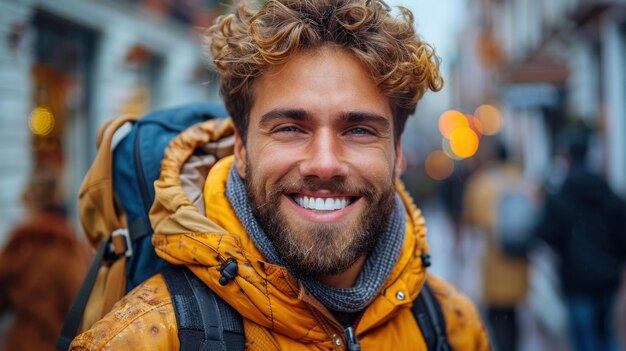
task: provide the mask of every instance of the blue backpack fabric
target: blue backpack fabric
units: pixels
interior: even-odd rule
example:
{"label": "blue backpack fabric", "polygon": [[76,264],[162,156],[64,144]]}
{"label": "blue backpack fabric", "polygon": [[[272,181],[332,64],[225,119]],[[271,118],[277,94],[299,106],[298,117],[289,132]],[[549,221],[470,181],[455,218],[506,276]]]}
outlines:
{"label": "blue backpack fabric", "polygon": [[160,271],[167,264],[155,254],[151,241],[152,230],[148,214],[155,197],[153,184],[159,177],[163,152],[173,138],[188,127],[211,118],[218,118],[228,116],[221,104],[203,103],[197,103],[176,108],[157,111],[147,115],[135,123],[130,131],[119,143],[115,148],[113,156],[114,189],[126,215],[130,238],[134,240],[132,244],[133,254],[127,258],[127,276],[126,293],[131,290],[142,282]]}
{"label": "blue backpack fabric", "polygon": [[496,223],[496,229],[502,251],[506,254],[513,257],[524,257],[526,251],[526,247],[532,235],[532,230],[538,218],[538,208],[529,195],[518,185],[509,185],[500,196],[497,206]]}

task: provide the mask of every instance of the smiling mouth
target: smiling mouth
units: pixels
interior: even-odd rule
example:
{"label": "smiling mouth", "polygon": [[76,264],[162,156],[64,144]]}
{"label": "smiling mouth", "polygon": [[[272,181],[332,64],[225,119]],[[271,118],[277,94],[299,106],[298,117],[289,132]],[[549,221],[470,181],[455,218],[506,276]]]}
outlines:
{"label": "smiling mouth", "polygon": [[337,197],[317,197],[300,195],[296,194],[292,194],[290,197],[301,207],[307,209],[319,211],[335,211],[340,210],[345,208],[354,202],[358,197],[341,196]]}

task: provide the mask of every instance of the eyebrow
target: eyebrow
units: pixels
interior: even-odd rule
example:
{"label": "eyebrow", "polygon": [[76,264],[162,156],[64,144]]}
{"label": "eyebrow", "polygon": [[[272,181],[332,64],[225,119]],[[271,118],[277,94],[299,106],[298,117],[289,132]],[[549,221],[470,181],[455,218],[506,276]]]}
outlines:
{"label": "eyebrow", "polygon": [[[311,115],[306,109],[282,109],[278,108],[270,111],[262,115],[259,122],[259,126],[263,126],[268,124],[272,121],[278,119],[290,119],[296,121],[302,121],[302,122],[311,120]],[[374,113],[359,111],[344,112],[340,117],[341,122],[349,124],[358,123],[373,123],[378,125],[382,129],[389,129],[391,126],[389,119]]]}
{"label": "eyebrow", "polygon": [[381,128],[386,130],[390,128],[391,124],[388,118],[374,113],[356,111],[354,112],[349,112],[345,113],[341,116],[341,120],[346,123],[364,123],[364,122],[377,124]]}
{"label": "eyebrow", "polygon": [[278,119],[285,118],[297,121],[306,121],[311,118],[309,112],[303,109],[274,109],[262,115],[260,119],[259,125],[261,126],[265,125],[269,123],[273,120]]}

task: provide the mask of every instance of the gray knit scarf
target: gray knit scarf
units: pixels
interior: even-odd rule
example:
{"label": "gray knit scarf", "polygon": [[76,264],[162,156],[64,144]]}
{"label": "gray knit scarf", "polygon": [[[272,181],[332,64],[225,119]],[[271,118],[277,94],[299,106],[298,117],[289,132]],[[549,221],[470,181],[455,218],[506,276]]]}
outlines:
{"label": "gray knit scarf", "polygon": [[380,238],[379,242],[367,259],[354,287],[350,288],[334,288],[326,286],[315,279],[307,276],[299,276],[290,270],[288,266],[276,252],[274,247],[263,231],[252,211],[243,181],[233,166],[229,174],[226,190],[226,195],[239,219],[257,247],[270,263],[284,266],[301,281],[309,292],[326,307],[331,310],[343,312],[357,312],[363,310],[374,298],[382,287],[396,262],[400,254],[404,239],[406,223],[405,209],[398,195],[395,196],[395,206],[385,232]]}

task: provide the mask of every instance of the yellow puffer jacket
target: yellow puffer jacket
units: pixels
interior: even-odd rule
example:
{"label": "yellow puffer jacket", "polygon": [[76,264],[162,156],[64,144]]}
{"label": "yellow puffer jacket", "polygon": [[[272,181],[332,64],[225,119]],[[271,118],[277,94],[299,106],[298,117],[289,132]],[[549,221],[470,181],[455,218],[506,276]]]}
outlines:
{"label": "yellow puffer jacket", "polygon": [[[180,169],[196,147],[212,140],[219,140],[232,133],[232,125],[229,121],[223,122],[210,121],[180,135],[167,151],[160,180],[155,183],[157,197],[150,216],[155,232],[153,243],[159,256],[172,263],[185,265],[243,316],[247,350],[344,350],[343,328],[319,302],[312,296],[282,267],[268,263],[246,233],[224,194],[227,176],[233,160],[231,156],[223,158],[211,168],[203,188],[205,214],[198,211],[202,206],[195,205],[181,185]],[[420,258],[421,253],[428,250],[425,238],[424,218],[399,183],[397,188],[407,210],[406,238],[401,256],[379,294],[364,312],[356,327],[356,334],[363,350],[427,350],[410,308],[424,283],[427,279],[442,307],[446,322],[448,340],[453,350],[489,350],[488,337],[472,303],[456,289],[441,280],[426,274]],[[112,311],[90,329],[76,338],[70,350],[179,350],[179,344],[175,316],[170,297],[161,274],[146,281],[117,303]],[[218,269],[227,258],[236,258],[239,268],[237,277],[224,287],[219,284],[220,273]]]}

